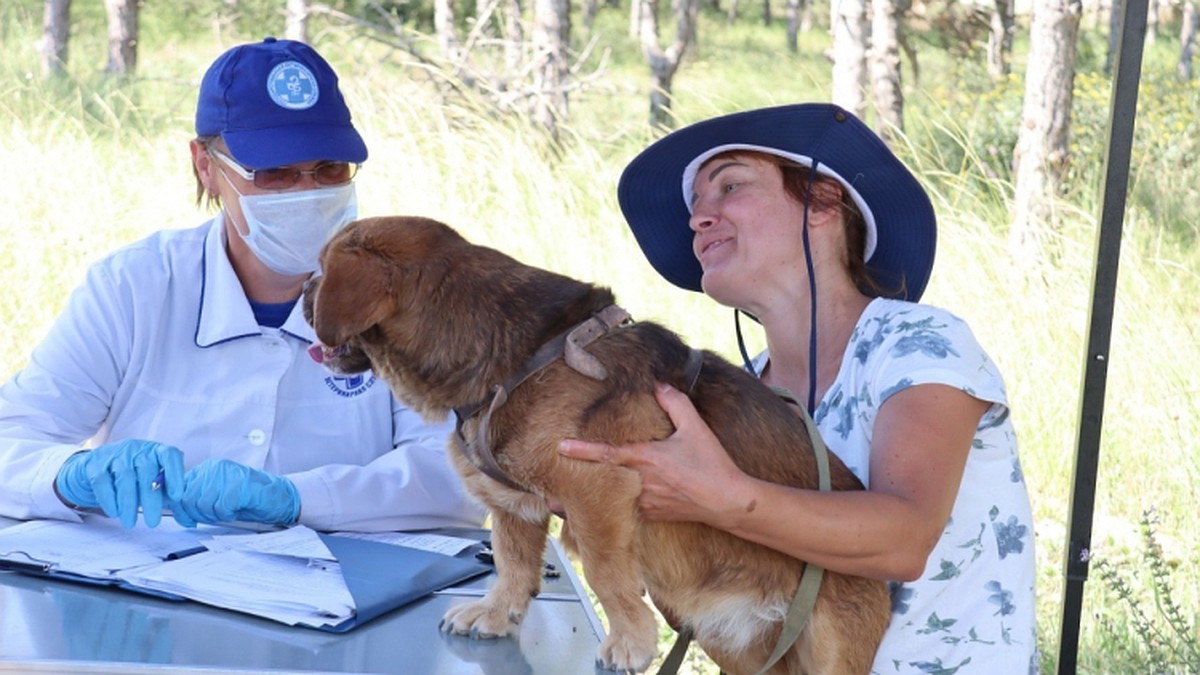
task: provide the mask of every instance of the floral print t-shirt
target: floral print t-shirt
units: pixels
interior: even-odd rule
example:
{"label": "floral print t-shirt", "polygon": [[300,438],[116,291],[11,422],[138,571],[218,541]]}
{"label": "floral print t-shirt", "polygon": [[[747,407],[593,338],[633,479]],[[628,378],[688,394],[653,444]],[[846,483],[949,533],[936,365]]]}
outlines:
{"label": "floral print t-shirt", "polygon": [[[1017,453],[1017,440],[1010,418],[1004,386],[999,372],[961,319],[931,306],[881,298],[873,300],[860,317],[843,358],[838,376],[813,414],[824,442],[869,487],[870,448],[877,412],[890,396],[908,387],[933,383],[956,387],[978,399],[992,403],[979,423],[950,518],[918,581],[890,583],[893,616],[871,670],[877,675],[902,674],[1036,673],[1035,564],[1031,508]],[[768,355],[764,353],[753,364],[759,374],[766,365]]]}

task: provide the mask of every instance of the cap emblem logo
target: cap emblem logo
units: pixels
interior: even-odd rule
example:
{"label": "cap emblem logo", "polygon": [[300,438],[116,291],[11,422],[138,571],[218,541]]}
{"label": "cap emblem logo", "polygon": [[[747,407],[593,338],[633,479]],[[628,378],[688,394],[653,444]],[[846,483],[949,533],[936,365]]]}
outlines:
{"label": "cap emblem logo", "polygon": [[268,76],[267,83],[268,96],[279,106],[291,110],[301,110],[309,108],[316,104],[319,96],[319,89],[315,76],[306,66],[296,61],[286,61],[274,67]]}

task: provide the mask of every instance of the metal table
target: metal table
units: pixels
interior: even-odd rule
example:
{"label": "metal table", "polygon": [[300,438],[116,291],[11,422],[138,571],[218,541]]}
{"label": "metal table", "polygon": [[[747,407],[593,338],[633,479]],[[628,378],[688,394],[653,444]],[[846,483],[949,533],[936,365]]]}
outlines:
{"label": "metal table", "polygon": [[[106,587],[0,571],[0,673],[202,673],[225,672],[366,673],[522,675],[595,673],[595,652],[605,633],[581,585],[557,541],[552,539],[545,559],[561,571],[561,577],[544,579],[542,593],[533,601],[517,637],[493,640],[479,640],[441,633],[437,627],[446,609],[479,598],[495,580],[494,572],[390,612],[344,634],[328,633],[279,623],[194,602],[177,602]],[[0,517],[0,527],[14,522]]]}

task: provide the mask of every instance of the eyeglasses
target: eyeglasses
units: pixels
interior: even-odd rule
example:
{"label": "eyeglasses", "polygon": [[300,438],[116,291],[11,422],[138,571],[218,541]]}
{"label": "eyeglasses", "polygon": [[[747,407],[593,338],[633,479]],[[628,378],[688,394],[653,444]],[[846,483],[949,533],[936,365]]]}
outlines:
{"label": "eyeglasses", "polygon": [[242,166],[229,156],[213,147],[208,147],[206,151],[220,160],[244,179],[252,182],[257,188],[269,190],[285,190],[298,184],[304,175],[312,175],[316,183],[326,186],[337,186],[347,184],[356,176],[358,164],[349,162],[333,161],[319,163],[314,169],[306,170],[293,167],[285,167],[251,170]]}

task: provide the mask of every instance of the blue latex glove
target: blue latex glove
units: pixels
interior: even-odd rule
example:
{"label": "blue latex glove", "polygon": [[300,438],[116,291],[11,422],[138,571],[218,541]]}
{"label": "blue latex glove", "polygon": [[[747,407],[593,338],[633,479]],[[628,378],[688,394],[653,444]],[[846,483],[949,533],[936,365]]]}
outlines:
{"label": "blue latex glove", "polygon": [[[164,504],[181,496],[184,488],[183,453],[175,447],[151,441],[128,439],[72,455],[63,465],[55,479],[55,489],[65,501],[76,507],[99,508],[108,516],[120,518],[124,528],[132,528],[136,523],[140,506],[146,526],[155,527],[160,523]],[[160,471],[163,475],[163,486],[154,487]]]}
{"label": "blue latex glove", "polygon": [[224,459],[209,459],[186,473],[182,496],[171,504],[176,520],[187,525],[188,521],[214,523],[241,521],[282,525],[290,525],[296,522],[300,511],[299,493],[289,479]]}

